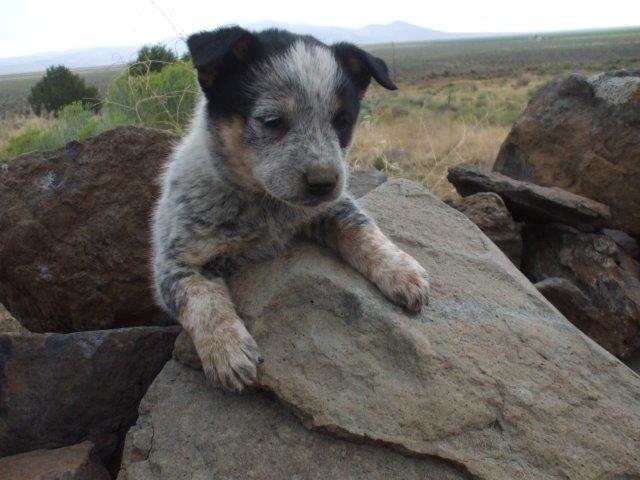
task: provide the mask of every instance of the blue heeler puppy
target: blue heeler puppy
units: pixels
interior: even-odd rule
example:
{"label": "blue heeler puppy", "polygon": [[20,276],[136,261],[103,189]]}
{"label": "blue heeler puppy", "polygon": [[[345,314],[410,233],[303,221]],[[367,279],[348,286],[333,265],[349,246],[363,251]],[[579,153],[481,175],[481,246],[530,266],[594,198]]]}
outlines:
{"label": "blue heeler puppy", "polygon": [[345,191],[347,173],[345,160],[362,98],[372,78],[388,90],[396,89],[382,60],[347,42],[328,46],[313,38],[274,29],[255,34],[235,26],[192,35],[187,42],[203,95],[188,133],[175,149],[164,173],[162,194],[155,211],[153,229],[155,287],[160,304],[181,323],[192,339],[208,378],[228,390],[239,391],[255,380],[259,349],[236,312],[224,280],[244,265],[282,252],[295,236],[306,236],[336,251],[346,262],[375,284],[388,299],[412,312],[419,311],[428,300],[428,283],[424,269],[413,258],[396,247]]}

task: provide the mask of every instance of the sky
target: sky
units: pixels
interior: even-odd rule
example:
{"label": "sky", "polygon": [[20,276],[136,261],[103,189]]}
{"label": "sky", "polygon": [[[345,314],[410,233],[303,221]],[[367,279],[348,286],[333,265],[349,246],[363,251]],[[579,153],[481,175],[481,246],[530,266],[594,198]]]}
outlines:
{"label": "sky", "polygon": [[427,28],[451,32],[540,32],[640,25],[640,0],[581,0],[512,0],[508,1],[486,0],[388,0],[383,2],[346,0],[223,0],[103,0],[98,2],[87,0],[0,0],[0,58],[94,46],[136,45],[185,37],[192,32],[232,23],[247,24],[268,20],[277,22],[350,27],[355,28],[374,23],[404,21]]}

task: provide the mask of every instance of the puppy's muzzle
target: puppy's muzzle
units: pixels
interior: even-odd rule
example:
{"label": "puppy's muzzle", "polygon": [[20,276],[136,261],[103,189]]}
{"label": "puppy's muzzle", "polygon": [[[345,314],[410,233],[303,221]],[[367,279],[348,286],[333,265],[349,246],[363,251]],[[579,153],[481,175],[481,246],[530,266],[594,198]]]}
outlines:
{"label": "puppy's muzzle", "polygon": [[308,169],[304,176],[306,195],[311,198],[322,201],[332,199],[337,189],[339,177],[338,173],[332,169],[321,167],[313,167]]}

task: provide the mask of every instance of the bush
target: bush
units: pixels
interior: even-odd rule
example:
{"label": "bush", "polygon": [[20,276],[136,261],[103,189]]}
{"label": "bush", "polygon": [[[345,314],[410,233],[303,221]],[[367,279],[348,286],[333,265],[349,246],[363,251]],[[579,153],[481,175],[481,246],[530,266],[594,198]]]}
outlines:
{"label": "bush", "polygon": [[195,77],[191,64],[183,63],[174,63],[165,67],[162,71],[143,76],[130,76],[125,72],[117,77],[111,85],[103,109],[104,113],[109,119],[109,123],[116,124],[123,123],[169,129],[179,132],[183,132],[187,126],[193,110],[198,91]]}
{"label": "bush", "polygon": [[28,102],[33,110],[37,115],[41,115],[46,112],[52,113],[55,115],[65,106],[80,101],[86,106],[97,109],[98,103],[98,90],[94,87],[87,87],[84,80],[77,75],[72,73],[67,67],[61,65],[48,67],[44,76],[39,82],[34,85],[28,98]]}
{"label": "bush", "polygon": [[155,44],[157,45],[143,46],[138,52],[137,60],[134,63],[130,64],[128,70],[130,75],[135,76],[148,75],[148,74],[160,72],[167,65],[177,62],[177,56],[170,50],[161,44]]}

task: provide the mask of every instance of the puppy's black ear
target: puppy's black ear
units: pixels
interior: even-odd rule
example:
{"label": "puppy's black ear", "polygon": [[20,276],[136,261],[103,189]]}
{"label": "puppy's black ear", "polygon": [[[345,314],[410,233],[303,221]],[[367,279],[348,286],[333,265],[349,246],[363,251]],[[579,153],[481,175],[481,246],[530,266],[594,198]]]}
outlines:
{"label": "puppy's black ear", "polygon": [[362,96],[369,85],[372,77],[381,85],[387,89],[392,90],[397,90],[396,86],[390,78],[387,66],[383,60],[368,53],[355,45],[348,43],[339,43],[332,46],[336,57],[355,85],[359,90]]}
{"label": "puppy's black ear", "polygon": [[256,37],[250,32],[239,27],[224,27],[214,31],[202,32],[191,35],[188,39],[187,43],[194,67],[197,69],[199,83],[205,92],[214,87],[220,82],[247,66],[258,53],[259,49],[259,43]]}

